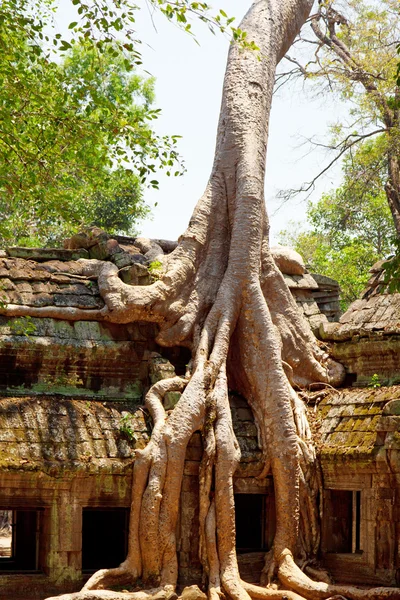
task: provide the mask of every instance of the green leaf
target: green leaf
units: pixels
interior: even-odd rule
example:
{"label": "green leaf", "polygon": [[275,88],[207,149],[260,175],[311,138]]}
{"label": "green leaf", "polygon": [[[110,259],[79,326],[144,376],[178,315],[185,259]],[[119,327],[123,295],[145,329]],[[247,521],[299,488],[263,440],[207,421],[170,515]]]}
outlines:
{"label": "green leaf", "polygon": [[61,51],[65,51],[71,49],[72,47],[72,45],[68,42],[66,40],[62,40],[61,42],[60,49]]}

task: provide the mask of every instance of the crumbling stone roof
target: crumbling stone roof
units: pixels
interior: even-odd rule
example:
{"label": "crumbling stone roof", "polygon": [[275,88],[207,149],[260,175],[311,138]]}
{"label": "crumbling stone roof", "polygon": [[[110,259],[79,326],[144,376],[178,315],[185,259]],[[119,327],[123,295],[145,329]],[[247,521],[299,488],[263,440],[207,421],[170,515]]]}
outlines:
{"label": "crumbling stone roof", "polygon": [[[0,295],[4,303],[15,305],[23,305],[35,307],[59,307],[100,311],[105,305],[100,295],[96,280],[83,276],[79,259],[81,258],[111,261],[118,267],[120,277],[125,283],[135,285],[148,285],[153,279],[147,267],[154,261],[162,260],[164,255],[174,250],[178,242],[121,236],[110,237],[105,231],[94,228],[90,231],[77,234],[64,242],[65,248],[8,248],[0,253]],[[309,321],[312,328],[316,331],[322,322],[338,319],[340,313],[339,304],[339,286],[335,280],[308,273],[300,256],[288,248],[278,247],[271,249],[275,260],[301,311]],[[92,318],[97,318],[96,312]]]}
{"label": "crumbling stone roof", "polygon": [[[150,431],[145,419],[146,411],[141,407],[109,402],[87,401],[56,396],[31,395],[22,397],[0,397],[0,471],[30,471],[43,472],[55,477],[71,476],[77,472],[89,474],[123,474],[130,468],[134,459],[134,451],[145,447],[150,437]],[[257,442],[257,433],[252,412],[243,398],[233,395],[231,402],[235,432],[242,454],[238,476],[257,475],[262,469],[262,454]]]}
{"label": "crumbling stone roof", "polygon": [[318,405],[320,447],[323,460],[342,458],[349,458],[368,459],[375,462],[379,454],[379,460],[386,460],[386,452],[395,452],[400,457],[400,386],[389,387],[345,389],[330,393]]}
{"label": "crumbling stone roof", "polygon": [[360,298],[353,302],[348,309],[341,317],[338,324],[323,325],[322,338],[337,341],[348,340],[355,336],[368,336],[372,333],[377,332],[385,336],[400,333],[400,293],[385,293],[383,265],[385,261],[381,260],[370,269],[371,276],[366,289]]}
{"label": "crumbling stone roof", "polygon": [[328,339],[336,341],[342,341],[350,339],[354,336],[368,336],[374,332],[378,332],[384,335],[400,334],[400,294],[390,294],[374,295],[368,298],[363,298],[355,301],[340,319],[339,324],[329,324],[325,326],[322,334],[324,339]]}
{"label": "crumbling stone roof", "polygon": [[18,398],[0,398],[0,470],[41,471],[54,476],[63,476],[77,472],[122,474],[132,464],[135,449],[146,447],[149,436],[143,410],[139,407],[129,407],[116,403],[105,403],[55,397],[26,396]]}
{"label": "crumbling stone roof", "polygon": [[54,306],[63,307],[67,306],[85,309],[101,309],[104,305],[96,282],[80,275],[79,263],[72,261],[63,262],[58,260],[52,260],[43,263],[19,258],[0,258],[0,290],[4,301],[11,304],[24,305],[35,307]]}

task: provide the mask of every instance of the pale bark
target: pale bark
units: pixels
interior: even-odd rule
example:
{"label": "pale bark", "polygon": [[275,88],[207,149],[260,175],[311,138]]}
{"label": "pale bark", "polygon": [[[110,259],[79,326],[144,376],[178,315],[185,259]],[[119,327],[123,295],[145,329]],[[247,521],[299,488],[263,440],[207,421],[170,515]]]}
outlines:
{"label": "pale bark", "polygon": [[[348,589],[314,583],[297,568],[292,556],[304,557],[316,551],[319,539],[317,496],[319,477],[304,406],[292,386],[318,381],[340,383],[344,370],[319,349],[308,325],[297,310],[289,290],[270,255],[268,240],[268,222],[264,202],[264,179],[269,116],[276,65],[289,48],[311,8],[312,0],[258,0],[253,4],[241,26],[260,49],[260,54],[231,45],[225,79],[214,163],[209,183],[193,214],[190,224],[173,253],[166,257],[162,278],[148,287],[127,286],[119,278],[116,266],[98,261],[81,261],[81,275],[96,277],[107,308],[102,311],[103,319],[123,323],[141,319],[160,324],[159,344],[189,346],[193,355],[189,380],[175,379],[154,385],[145,400],[154,422],[151,440],[146,448],[138,452],[134,463],[128,556],[119,568],[97,572],[80,593],[61,596],[65,600],[130,599],[145,600],[151,594],[165,599],[175,590],[178,574],[176,532],[186,447],[194,431],[202,431],[205,450],[200,472],[200,557],[209,581],[209,598],[215,600],[221,591],[234,600],[254,598],[325,598]],[[275,488],[277,527],[273,550],[269,553],[264,575],[267,580],[276,574],[292,592],[245,584],[240,579],[235,548],[233,476],[241,455],[233,430],[228,398],[228,384],[243,394],[252,408],[264,457],[263,477],[272,473]],[[96,590],[123,582],[135,583],[138,578],[154,590],[145,596]],[[170,389],[181,389],[183,395],[168,417],[162,406],[162,396]],[[70,312],[59,313],[58,318],[75,318]],[[381,590],[369,597],[383,598]],[[211,495],[211,483],[214,478],[215,491]],[[398,597],[392,589],[387,596]]]}

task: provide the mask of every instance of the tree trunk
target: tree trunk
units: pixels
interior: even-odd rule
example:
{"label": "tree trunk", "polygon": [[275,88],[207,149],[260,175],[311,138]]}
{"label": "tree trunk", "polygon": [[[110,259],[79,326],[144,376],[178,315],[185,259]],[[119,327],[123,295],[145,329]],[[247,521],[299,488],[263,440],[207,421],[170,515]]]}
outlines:
{"label": "tree trunk", "polygon": [[[101,317],[119,323],[140,319],[160,323],[159,343],[169,346],[182,344],[192,349],[192,370],[187,380],[176,378],[156,383],[145,398],[155,425],[147,448],[136,452],[133,478],[128,557],[120,567],[95,573],[80,593],[61,596],[66,599],[173,598],[177,579],[176,527],[186,448],[192,433],[201,430],[205,449],[200,471],[200,557],[209,581],[209,599],[216,600],[222,592],[234,600],[254,598],[327,598],[337,593],[360,599],[365,591],[312,582],[298,567],[293,558],[315,554],[319,541],[317,496],[319,479],[305,408],[292,387],[314,381],[340,383],[344,371],[320,350],[306,321],[300,316],[293,299],[269,252],[268,223],[264,202],[264,178],[269,116],[276,66],[290,46],[311,9],[312,0],[256,0],[241,24],[261,52],[247,51],[233,43],[229,52],[213,168],[209,183],[176,250],[168,256],[161,279],[149,287],[131,287],[119,280],[116,266],[98,261],[81,261],[82,274],[96,275],[107,307]],[[276,574],[291,592],[246,584],[240,579],[235,549],[233,477],[240,455],[231,420],[228,397],[228,385],[245,395],[254,413],[265,462],[263,476],[272,473],[275,488],[277,526],[273,549],[268,555],[265,570],[266,582]],[[135,582],[139,579],[153,589],[146,592],[120,593],[100,589],[127,581]],[[166,416],[162,403],[163,394],[174,389],[185,390],[170,416]],[[379,589],[368,596],[400,598],[398,590]],[[44,317],[47,309],[38,309]]]}
{"label": "tree trunk", "polygon": [[[386,197],[392,214],[397,235],[400,239],[400,168],[398,155],[396,153],[396,143],[390,140],[390,134],[389,136],[388,145],[389,143],[388,160],[388,179],[385,186]],[[395,148],[391,148],[391,144],[395,146]]]}

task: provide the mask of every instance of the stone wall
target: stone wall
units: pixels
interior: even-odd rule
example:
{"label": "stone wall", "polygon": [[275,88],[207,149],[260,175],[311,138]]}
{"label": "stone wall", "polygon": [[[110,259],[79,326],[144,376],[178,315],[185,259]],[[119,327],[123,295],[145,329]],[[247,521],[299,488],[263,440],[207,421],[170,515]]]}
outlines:
{"label": "stone wall", "polygon": [[[41,396],[33,397],[0,399],[0,440],[2,459],[0,471],[0,508],[19,509],[26,507],[40,509],[39,558],[39,573],[1,573],[0,600],[9,599],[11,592],[15,598],[41,598],[46,594],[79,589],[88,575],[82,574],[82,513],[89,507],[129,509],[131,496],[133,452],[147,443],[149,434],[142,407],[133,408],[126,404]],[[178,527],[178,558],[180,566],[180,585],[201,583],[201,568],[198,556],[198,474],[202,451],[201,435],[198,431],[192,437],[187,450],[181,496],[181,510]],[[249,494],[272,494],[272,484],[270,479],[259,480],[255,478],[262,470],[261,453],[258,446],[253,416],[246,402],[240,396],[231,396],[231,404],[237,438],[242,452],[242,460],[235,477],[234,493]],[[250,581],[258,581],[263,564],[262,553],[240,556],[241,573]]]}
{"label": "stone wall", "polygon": [[[132,399],[141,402],[144,390],[149,386],[148,369],[149,354],[158,348],[154,340],[157,330],[153,324],[143,323],[136,323],[123,326],[93,321],[80,321],[70,322],[46,318],[46,319],[33,318],[28,321],[20,318],[10,318],[0,317],[0,390],[13,394],[34,392],[45,393],[59,393],[85,396]],[[29,333],[24,333],[25,327],[29,327]]]}
{"label": "stone wall", "polygon": [[[359,527],[359,545],[357,549],[353,535],[353,552],[347,553],[324,552],[324,563],[340,581],[361,582],[370,585],[400,585],[400,386],[394,386],[385,388],[345,390],[330,394],[319,404],[319,412],[322,423],[320,445],[325,490],[346,490],[360,493],[359,500],[360,504],[358,517],[353,513],[353,527]],[[326,536],[329,515],[335,515],[335,507],[326,505],[322,546]]]}

